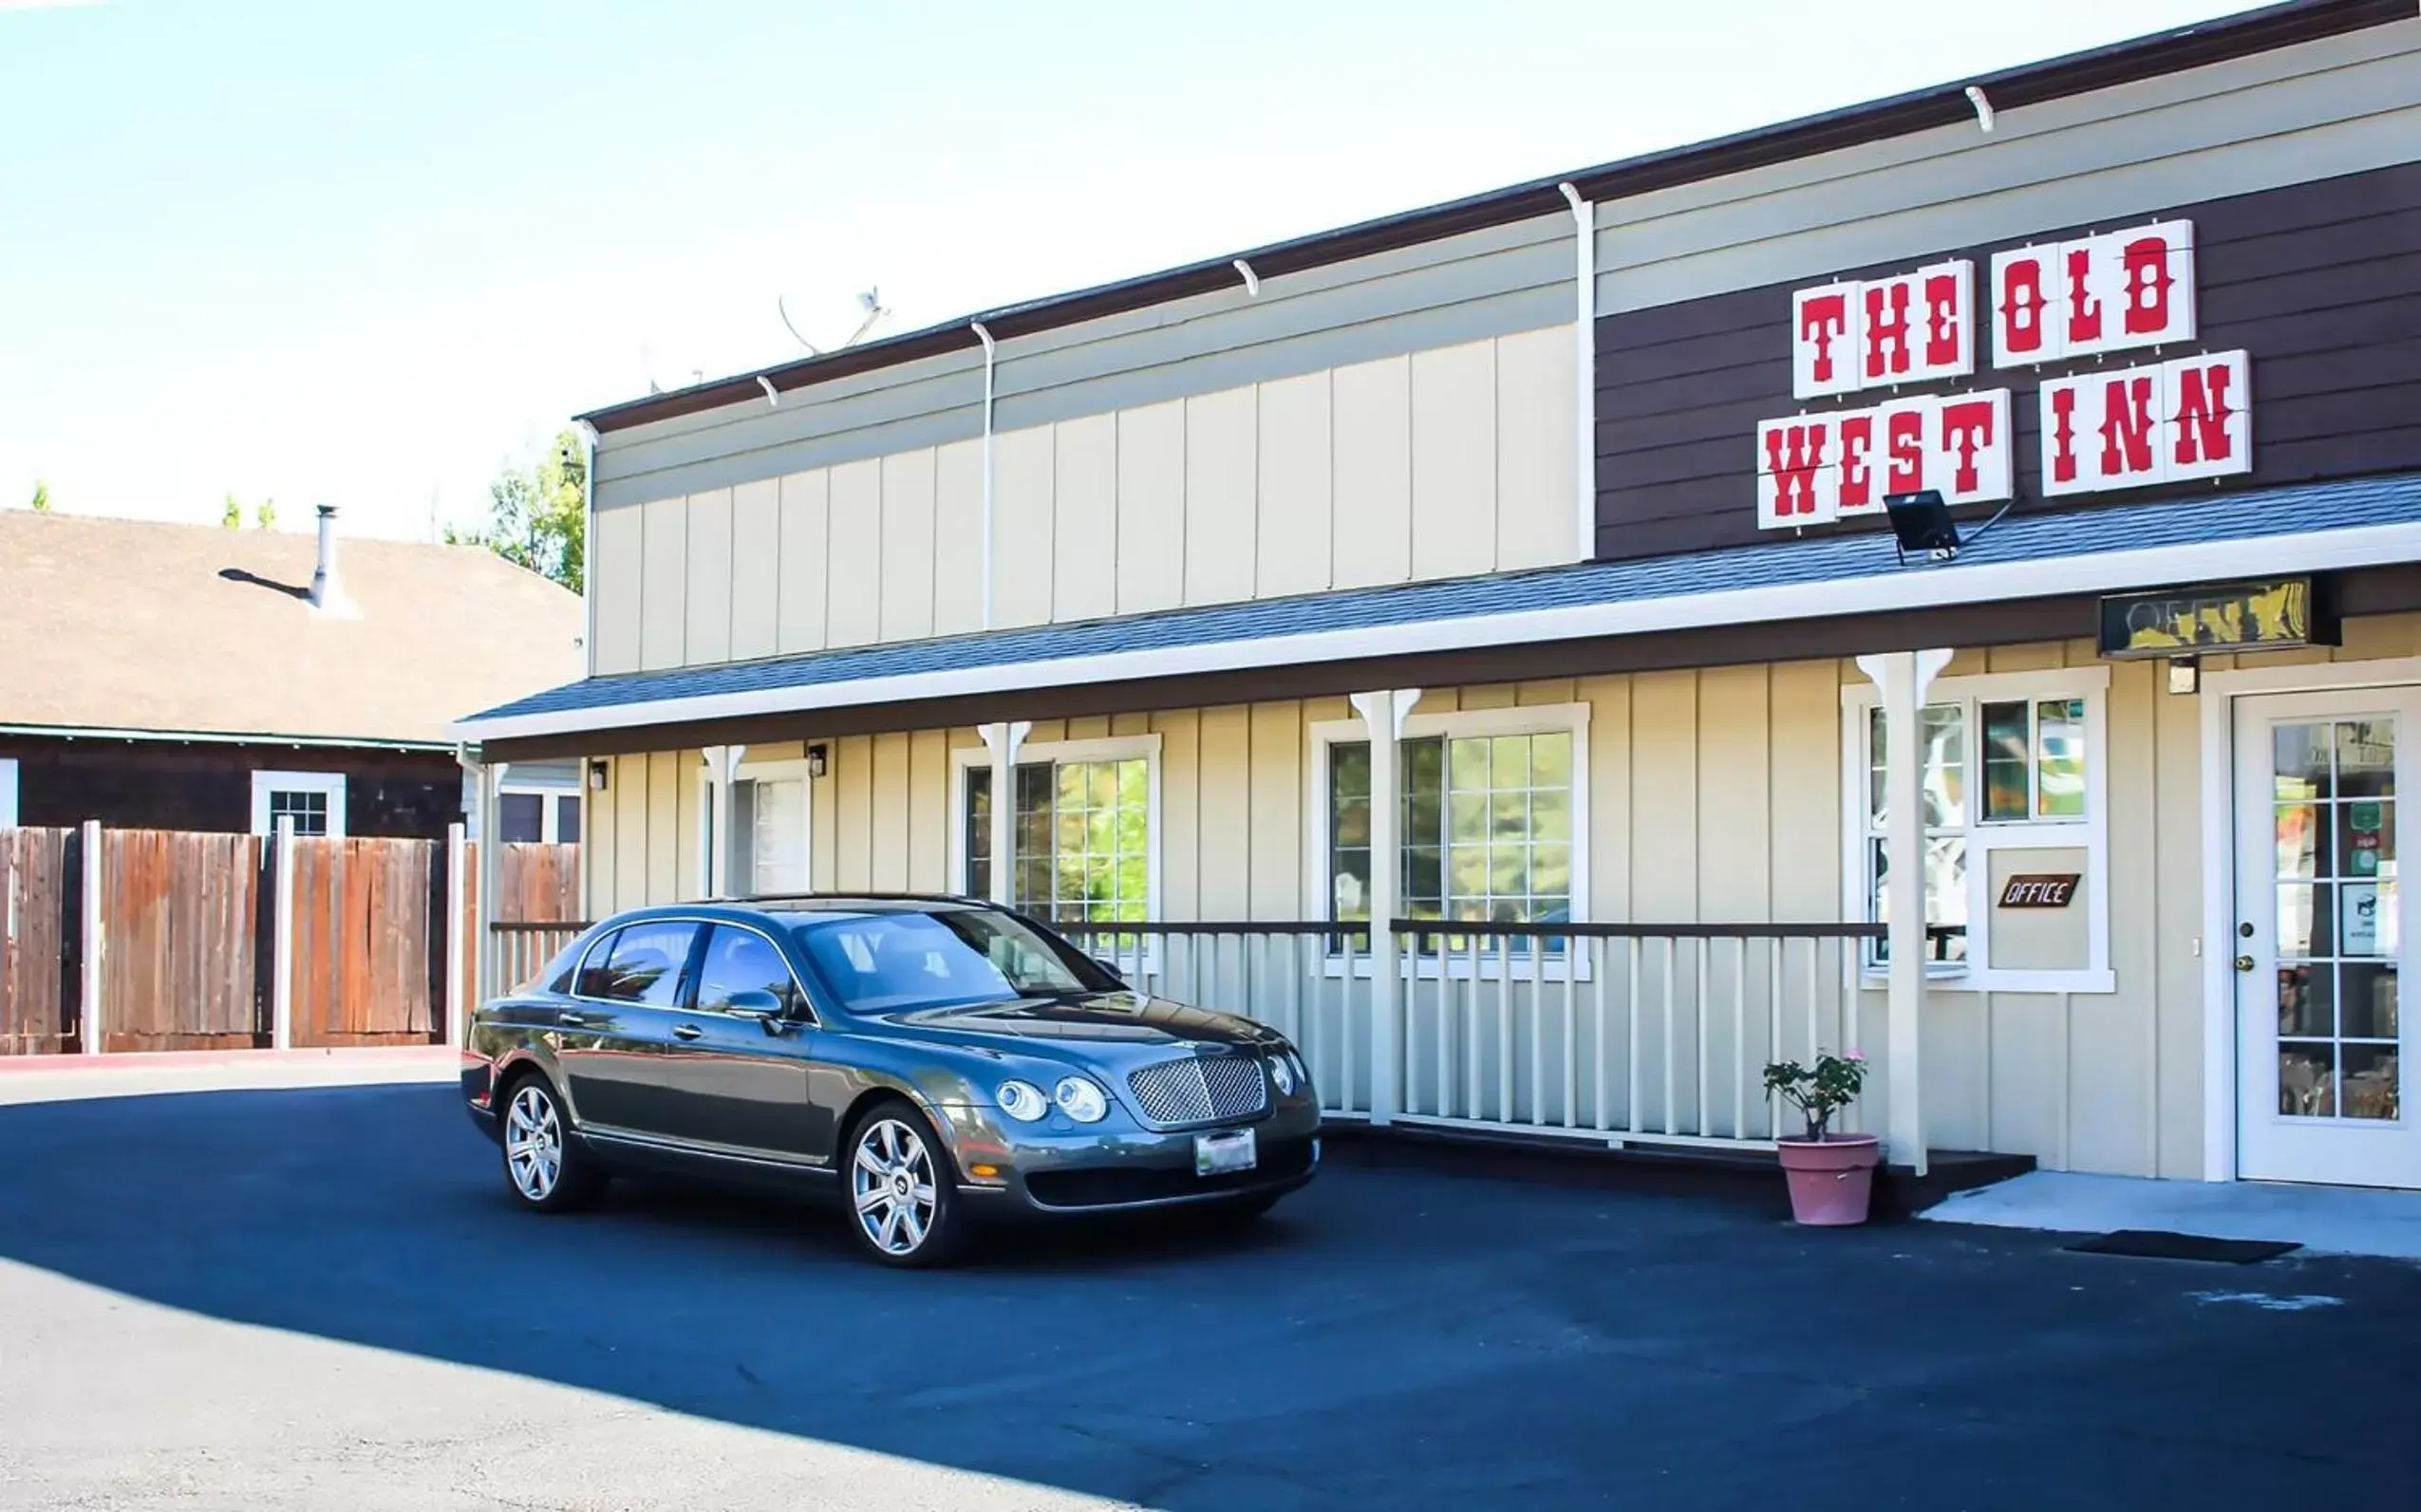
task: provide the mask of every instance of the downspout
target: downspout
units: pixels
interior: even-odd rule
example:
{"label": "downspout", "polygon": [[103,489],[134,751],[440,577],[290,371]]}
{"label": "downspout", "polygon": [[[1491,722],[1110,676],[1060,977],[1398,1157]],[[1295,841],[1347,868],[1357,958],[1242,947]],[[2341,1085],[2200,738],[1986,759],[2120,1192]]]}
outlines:
{"label": "downspout", "polygon": [[971,322],[971,328],[981,344],[984,355],[982,414],[981,494],[982,527],[982,559],[981,628],[988,630],[994,623],[994,468],[993,437],[996,345],[994,339],[983,322]]}
{"label": "downspout", "polygon": [[1574,184],[1568,181],[1558,184],[1575,222],[1575,481],[1574,518],[1576,561],[1589,561],[1595,556],[1594,346],[1595,300],[1594,227],[1593,204],[1581,196]]}

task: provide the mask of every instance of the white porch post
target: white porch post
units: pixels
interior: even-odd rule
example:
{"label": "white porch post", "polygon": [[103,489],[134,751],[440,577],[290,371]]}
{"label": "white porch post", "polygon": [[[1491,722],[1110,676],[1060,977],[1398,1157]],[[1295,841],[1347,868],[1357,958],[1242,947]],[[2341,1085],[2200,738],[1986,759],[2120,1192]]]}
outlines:
{"label": "white porch post", "polygon": [[273,904],[272,1004],[272,1047],[279,1051],[293,1048],[295,921],[295,836],[292,815],[287,813],[278,817],[273,834]]}
{"label": "white porch post", "polygon": [[80,963],[80,1049],[84,1055],[102,1055],[106,1032],[103,999],[104,966],[104,863],[102,827],[98,820],[84,820],[78,831],[83,873],[80,905],[81,959]]}
{"label": "white porch post", "polygon": [[1877,686],[1885,714],[1886,888],[1888,954],[1886,1139],[1887,1154],[1905,1160],[1919,1176],[1926,1174],[1928,1162],[1922,1109],[1922,1017],[1927,975],[1924,891],[1922,712],[1929,684],[1953,654],[1946,648],[1860,656],[1859,666]]}
{"label": "white porch post", "polygon": [[731,824],[731,793],[736,772],[747,750],[744,745],[717,745],[703,748],[709,787],[710,833],[706,838],[708,896],[720,900],[733,895],[729,868],[732,846]]}
{"label": "white porch post", "polygon": [[471,823],[478,837],[476,902],[473,930],[477,963],[473,1007],[475,1011],[499,991],[499,961],[493,927],[497,916],[497,887],[500,870],[500,846],[495,823],[497,790],[504,765],[465,761],[477,781],[477,809]]}
{"label": "white porch post", "polygon": [[1401,867],[1399,743],[1405,720],[1422,694],[1418,689],[1394,689],[1357,694],[1350,699],[1370,736],[1371,880],[1370,889],[1373,1050],[1370,1117],[1375,1126],[1390,1123],[1400,1105],[1403,987],[1399,973],[1398,941],[1391,924],[1401,908]]}
{"label": "white porch post", "polygon": [[1031,721],[1004,721],[984,725],[979,730],[991,757],[990,854],[990,901],[1005,905],[1014,904],[1015,775],[1018,753],[1031,729]]}
{"label": "white porch post", "polygon": [[466,826],[459,822],[448,826],[445,859],[446,872],[444,931],[446,945],[446,979],[442,999],[446,1021],[446,1043],[451,1046],[461,1046],[466,1033],[468,1012],[465,1002],[464,970],[468,958],[463,935],[464,893],[466,883]]}

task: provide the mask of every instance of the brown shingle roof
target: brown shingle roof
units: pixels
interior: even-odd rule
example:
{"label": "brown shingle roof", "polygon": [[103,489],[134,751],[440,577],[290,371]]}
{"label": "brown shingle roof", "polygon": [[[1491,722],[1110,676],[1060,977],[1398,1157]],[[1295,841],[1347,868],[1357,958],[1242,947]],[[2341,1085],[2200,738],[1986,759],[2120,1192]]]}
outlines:
{"label": "brown shingle roof", "polygon": [[581,677],[583,609],[578,596],[482,549],[342,537],[336,548],[340,581],[356,612],[350,619],[316,612],[307,596],[317,554],[313,535],[14,512],[0,512],[0,725],[443,743],[452,719]]}

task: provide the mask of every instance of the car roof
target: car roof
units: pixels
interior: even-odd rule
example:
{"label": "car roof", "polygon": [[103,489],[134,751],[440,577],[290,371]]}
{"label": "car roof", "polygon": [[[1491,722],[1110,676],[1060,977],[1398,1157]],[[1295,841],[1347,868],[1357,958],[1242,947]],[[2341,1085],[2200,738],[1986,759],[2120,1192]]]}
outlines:
{"label": "car roof", "polygon": [[672,917],[700,918],[766,916],[808,916],[824,919],[992,908],[996,906],[985,900],[940,894],[858,892],[824,894],[770,894],[650,905],[618,911],[601,923],[610,924]]}

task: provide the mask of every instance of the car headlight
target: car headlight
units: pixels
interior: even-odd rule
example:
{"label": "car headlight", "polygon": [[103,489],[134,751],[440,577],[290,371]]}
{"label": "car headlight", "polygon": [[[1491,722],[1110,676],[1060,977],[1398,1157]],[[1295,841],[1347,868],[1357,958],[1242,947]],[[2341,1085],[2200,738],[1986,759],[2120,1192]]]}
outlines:
{"label": "car headlight", "polygon": [[1107,1095],[1098,1085],[1084,1076],[1070,1075],[1059,1081],[1055,1090],[1057,1104],[1069,1117],[1081,1124],[1097,1123],[1105,1117],[1108,1111]]}
{"label": "car headlight", "polygon": [[1039,1121],[1048,1113],[1050,1103],[1040,1088],[1028,1082],[1011,1079],[1001,1084],[996,1092],[996,1099],[1002,1110],[1012,1117],[1026,1122]]}
{"label": "car headlight", "polygon": [[1291,1096],[1295,1092],[1298,1082],[1288,1055],[1282,1051],[1269,1056],[1267,1061],[1269,1076],[1280,1096]]}

